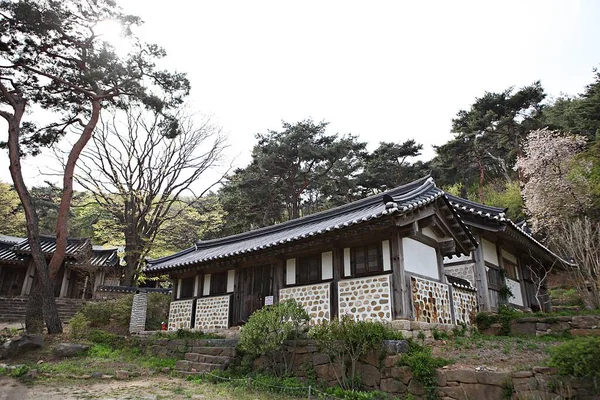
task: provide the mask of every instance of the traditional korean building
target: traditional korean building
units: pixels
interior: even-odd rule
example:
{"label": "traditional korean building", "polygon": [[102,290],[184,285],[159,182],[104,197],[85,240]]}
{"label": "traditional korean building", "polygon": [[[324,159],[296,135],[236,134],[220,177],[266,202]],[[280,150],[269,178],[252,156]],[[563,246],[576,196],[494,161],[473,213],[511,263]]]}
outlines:
{"label": "traditional korean building", "polygon": [[[88,299],[93,297],[100,286],[106,283],[118,282],[121,272],[116,248],[105,248],[98,246],[92,246],[89,239],[69,238],[67,242],[67,248],[65,258],[56,276],[55,297]],[[31,249],[27,239],[9,236],[0,235],[0,297],[29,296],[36,279],[36,270],[31,257]],[[56,238],[51,236],[41,236],[40,240],[42,249],[48,261],[53,255],[56,249]]]}
{"label": "traditional korean building", "polygon": [[475,290],[463,282],[456,285],[449,284],[444,274],[443,257],[467,257],[476,249],[477,242],[440,189],[436,187],[431,178],[424,178],[407,185],[339,207],[280,224],[224,238],[199,242],[194,246],[171,256],[149,261],[145,273],[151,276],[168,274],[174,285],[168,329],[214,329],[243,324],[256,309],[291,297],[303,304],[315,323],[348,314],[358,319],[381,321],[410,318],[430,322],[449,323],[466,320],[476,307]]}

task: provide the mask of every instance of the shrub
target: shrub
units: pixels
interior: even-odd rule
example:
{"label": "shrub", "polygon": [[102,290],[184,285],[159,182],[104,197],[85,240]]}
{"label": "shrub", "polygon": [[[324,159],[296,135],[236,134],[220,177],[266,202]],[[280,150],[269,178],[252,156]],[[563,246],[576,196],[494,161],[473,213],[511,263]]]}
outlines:
{"label": "shrub", "polygon": [[102,327],[108,325],[112,319],[120,326],[129,326],[132,305],[133,299],[133,295],[127,295],[114,300],[95,302],[89,302],[84,305],[80,311],[89,320],[91,327]]}
{"label": "shrub", "polygon": [[556,367],[561,375],[566,375],[587,378],[592,378],[596,379],[600,377],[600,337],[584,337],[571,340],[557,346],[550,348],[550,365]]}
{"label": "shrub", "polygon": [[89,329],[90,322],[82,312],[78,312],[69,320],[69,334],[71,338],[76,339],[82,339],[86,338],[89,332],[90,328]]}
{"label": "shrub", "polygon": [[399,365],[404,366],[408,366],[416,379],[422,384],[426,392],[427,399],[437,399],[437,388],[436,369],[452,363],[454,361],[438,357],[434,357],[430,347],[420,345],[409,338],[409,351],[400,358]]}
{"label": "shrub", "polygon": [[266,356],[273,371],[280,376],[288,373],[293,364],[294,350],[289,357],[284,350],[286,340],[293,340],[294,348],[297,340],[302,336],[310,318],[302,305],[291,299],[272,306],[265,307],[253,313],[242,329],[238,348],[246,357],[256,358],[262,355]]}
{"label": "shrub", "polygon": [[168,320],[169,305],[171,300],[170,296],[159,293],[148,293],[148,301],[146,319],[146,330],[154,331],[155,330],[161,330],[161,323]]}
{"label": "shrub", "polygon": [[[344,316],[341,320],[336,320],[313,327],[309,334],[317,343],[321,351],[328,355],[331,363],[335,370],[341,371],[341,376],[336,376],[339,384],[343,389],[349,390],[356,389],[360,384],[356,370],[356,365],[360,357],[381,345],[381,341],[391,337],[394,339],[398,338],[398,334],[380,323],[357,321],[348,316]],[[349,364],[350,370],[347,370]]]}
{"label": "shrub", "polygon": [[501,324],[501,327],[499,333],[502,336],[506,336],[510,335],[510,324],[512,320],[517,318],[521,316],[522,314],[515,310],[505,305],[500,305],[497,313],[480,312],[476,316],[476,320],[477,326],[479,330],[484,330],[488,328],[493,324],[497,323]]}
{"label": "shrub", "polygon": [[87,339],[96,344],[101,344],[112,347],[119,347],[122,343],[122,338],[114,334],[98,329],[93,329],[87,334]]}

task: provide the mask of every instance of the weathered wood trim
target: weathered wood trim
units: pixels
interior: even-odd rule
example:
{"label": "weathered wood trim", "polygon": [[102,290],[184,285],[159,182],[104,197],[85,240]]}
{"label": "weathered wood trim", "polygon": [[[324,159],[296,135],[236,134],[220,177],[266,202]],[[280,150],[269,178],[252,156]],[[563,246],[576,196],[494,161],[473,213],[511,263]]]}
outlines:
{"label": "weathered wood trim", "polygon": [[330,316],[332,321],[338,318],[339,302],[338,286],[338,282],[344,278],[344,248],[338,242],[333,250],[333,280],[331,284],[330,291]]}
{"label": "weathered wood trim", "polygon": [[283,259],[277,262],[273,263],[273,281],[272,288],[274,300],[274,304],[279,302],[279,292],[284,286],[284,268],[285,260]]}
{"label": "weathered wood trim", "polygon": [[400,232],[396,231],[391,233],[390,238],[390,248],[392,259],[392,291],[393,313],[393,319],[401,319],[409,317],[410,300],[407,291],[406,276],[404,268],[404,261],[402,239]]}
{"label": "weathered wood trim", "polygon": [[474,252],[474,258],[475,264],[474,269],[475,283],[478,293],[478,302],[480,307],[480,311],[491,311],[489,292],[486,270],[483,254],[483,249],[481,245],[481,237],[478,230],[474,230],[473,235],[479,244]]}

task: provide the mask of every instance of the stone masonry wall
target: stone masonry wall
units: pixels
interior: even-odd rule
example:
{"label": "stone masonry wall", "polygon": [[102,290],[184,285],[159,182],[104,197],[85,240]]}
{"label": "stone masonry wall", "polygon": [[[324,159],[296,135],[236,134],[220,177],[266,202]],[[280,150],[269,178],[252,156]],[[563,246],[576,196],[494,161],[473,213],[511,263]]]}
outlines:
{"label": "stone masonry wall", "polygon": [[185,300],[173,301],[170,304],[168,327],[169,331],[181,329],[191,329],[192,314],[194,299],[189,300]]}
{"label": "stone masonry wall", "polygon": [[145,329],[146,316],[147,312],[148,296],[146,292],[142,292],[134,295],[132,304],[132,308],[131,312],[129,332],[131,333],[144,331]]}
{"label": "stone masonry wall", "polygon": [[463,288],[452,287],[452,295],[454,312],[455,324],[462,323],[467,325],[471,325],[475,315],[478,310],[477,295],[477,291],[462,289]]}
{"label": "stone masonry wall", "polygon": [[414,309],[414,319],[417,321],[433,323],[450,324],[452,323],[449,289],[449,285],[414,276],[410,276],[412,292],[412,297]]}
{"label": "stone masonry wall", "polygon": [[285,288],[280,290],[279,295],[280,302],[281,301],[289,299],[294,299],[303,306],[311,318],[311,324],[319,324],[330,319],[330,283],[321,283],[323,284],[318,284]]}
{"label": "stone masonry wall", "polygon": [[197,298],[196,305],[195,328],[204,331],[209,331],[219,329],[227,329],[229,326],[229,310],[231,297],[229,294],[224,296],[220,296],[203,298]]}
{"label": "stone masonry wall", "polygon": [[[591,399],[598,399],[598,389],[594,388],[593,380],[557,376],[556,368],[538,367],[522,371],[494,371],[478,368],[458,368],[451,366],[436,370],[437,393],[442,400],[464,400],[483,399],[487,400],[522,399],[560,399],[564,398]],[[395,398],[427,399],[425,389],[413,375],[408,367],[398,365],[403,353],[408,350],[408,344],[404,341],[384,341],[381,349],[367,354],[360,359],[357,365],[357,372],[360,376],[362,388],[366,390],[379,390]],[[333,386],[339,384],[335,376],[340,376],[340,365],[336,363],[332,364],[326,354],[320,352],[314,341],[300,341],[296,347],[288,346],[288,351],[295,351],[292,368],[294,376],[303,379],[312,375],[316,377],[318,382]],[[254,361],[253,368],[259,370],[266,368],[269,363],[264,356]],[[510,395],[506,394],[512,388]]]}
{"label": "stone masonry wall", "polygon": [[521,318],[511,321],[510,330],[511,334],[522,335],[532,335],[541,336],[549,334],[561,334],[568,333],[573,336],[600,336],[600,315],[582,315],[578,316],[541,317],[527,317]]}
{"label": "stone masonry wall", "polygon": [[444,272],[445,274],[464,279],[469,281],[474,288],[475,286],[474,263],[470,263],[468,264],[456,265],[448,266],[444,265]]}
{"label": "stone masonry wall", "polygon": [[339,316],[350,315],[356,320],[375,321],[392,321],[391,286],[391,275],[384,275],[338,281]]}

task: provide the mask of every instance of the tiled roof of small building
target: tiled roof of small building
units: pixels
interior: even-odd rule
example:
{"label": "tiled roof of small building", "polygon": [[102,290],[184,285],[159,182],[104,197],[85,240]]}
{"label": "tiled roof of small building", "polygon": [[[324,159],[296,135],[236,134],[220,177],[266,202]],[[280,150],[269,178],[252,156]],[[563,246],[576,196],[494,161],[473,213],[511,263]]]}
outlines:
{"label": "tiled roof of small building", "polygon": [[21,255],[17,254],[14,250],[14,244],[10,242],[8,243],[0,238],[0,262],[4,263],[15,264],[19,264],[24,263],[26,256]]}
{"label": "tiled roof of small building", "polygon": [[460,213],[464,215],[471,215],[484,220],[495,221],[508,227],[512,235],[527,241],[540,251],[554,260],[558,260],[565,265],[570,265],[575,265],[563,259],[532,236],[526,228],[526,224],[520,223],[514,223],[511,219],[507,217],[505,213],[507,209],[489,206],[455,196],[446,193],[446,196],[454,208]]}
{"label": "tiled roof of small building", "polygon": [[[72,257],[91,246],[88,238],[68,238],[67,241],[66,256]],[[43,253],[50,255],[56,251],[56,237],[47,235],[40,235],[40,243]],[[31,254],[31,248],[28,239],[24,239],[15,245],[15,252],[20,253]]]}
{"label": "tiled roof of small building", "polygon": [[92,254],[90,260],[90,264],[94,266],[101,267],[113,267],[118,265],[119,261],[117,254],[117,248],[104,248],[100,246],[93,246],[92,250]]}
{"label": "tiled roof of small building", "polygon": [[[382,193],[341,206],[283,223],[223,238],[198,242],[195,246],[170,256],[148,261],[145,272],[158,273],[176,268],[199,263],[231,257],[273,247],[342,229],[390,215],[400,215],[423,207],[432,203],[438,199],[444,197],[444,192],[435,186],[432,178],[426,177],[413,182]],[[450,211],[455,215],[471,246],[476,245],[476,241],[449,204]],[[384,204],[384,197],[389,201]]]}

